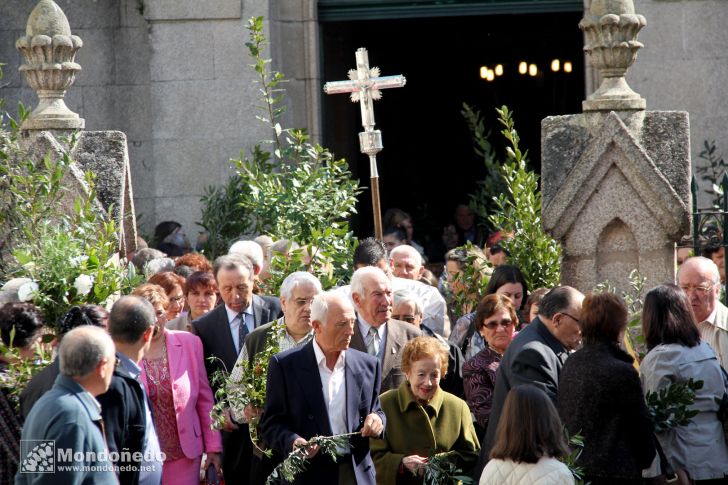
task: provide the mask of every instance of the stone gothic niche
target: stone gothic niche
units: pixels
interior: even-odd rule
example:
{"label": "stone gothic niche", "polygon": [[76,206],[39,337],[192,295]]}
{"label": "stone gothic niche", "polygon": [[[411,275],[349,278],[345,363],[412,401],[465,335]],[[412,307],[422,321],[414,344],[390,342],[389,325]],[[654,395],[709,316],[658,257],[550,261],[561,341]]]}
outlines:
{"label": "stone gothic niche", "polygon": [[[596,259],[597,281],[608,281],[616,275],[628,275],[632,269],[639,269],[638,246],[635,236],[627,225],[619,218],[615,218],[604,227],[598,237]],[[617,283],[610,281],[612,284]]]}

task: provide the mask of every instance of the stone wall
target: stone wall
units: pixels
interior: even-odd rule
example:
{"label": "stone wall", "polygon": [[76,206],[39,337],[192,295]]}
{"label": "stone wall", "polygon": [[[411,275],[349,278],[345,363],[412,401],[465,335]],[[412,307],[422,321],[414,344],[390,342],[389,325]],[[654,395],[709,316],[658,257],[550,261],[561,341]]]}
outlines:
{"label": "stone wall", "polygon": [[[315,0],[290,0],[270,3],[264,0],[56,0],[67,16],[74,34],[82,38],[84,45],[75,59],[83,67],[65,98],[67,106],[86,120],[86,130],[119,130],[127,133],[136,211],[141,217],[141,232],[150,234],[156,223],[170,219],[183,223],[192,241],[199,228],[195,223],[200,219],[199,200],[205,186],[223,183],[232,172],[229,160],[250,149],[255,142],[269,138],[264,125],[255,119],[258,86],[253,83],[253,73],[244,43],[247,39],[246,22],[250,16],[266,16],[267,36],[272,41],[274,68],[282,70],[291,81],[287,86],[291,102],[285,121],[288,126],[305,127],[317,137],[320,129],[319,115],[320,83],[316,58],[318,50]],[[10,108],[20,101],[32,108],[38,102],[17,71],[22,59],[15,49],[15,40],[23,35],[28,16],[36,0],[3,0],[0,4],[0,62],[6,62],[4,86],[0,93]]]}
{"label": "stone wall", "polygon": [[[639,40],[646,46],[639,51],[637,60],[627,76],[628,84],[646,100],[648,110],[673,110],[688,111],[690,115],[691,150],[693,167],[704,163],[698,156],[705,140],[714,140],[728,162],[728,82],[728,30],[725,25],[728,14],[728,3],[724,0],[634,0],[635,10],[647,18],[647,26],[640,32]],[[705,194],[701,194],[701,207],[709,204]]]}

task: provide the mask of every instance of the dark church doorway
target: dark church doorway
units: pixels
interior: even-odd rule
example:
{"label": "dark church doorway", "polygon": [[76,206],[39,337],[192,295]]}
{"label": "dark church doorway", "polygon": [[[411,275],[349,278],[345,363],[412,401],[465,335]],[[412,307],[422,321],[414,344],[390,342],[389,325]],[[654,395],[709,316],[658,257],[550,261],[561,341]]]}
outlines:
{"label": "dark church doorway", "polygon": [[[501,154],[504,146],[494,108],[505,104],[513,111],[522,146],[528,149],[530,164],[538,170],[540,166],[540,121],[546,116],[580,112],[584,93],[584,74],[583,39],[578,24],[583,12],[570,12],[321,22],[323,73],[324,81],[344,80],[348,70],[355,67],[355,50],[360,47],[368,48],[370,65],[380,67],[382,75],[405,74],[408,84],[403,88],[383,91],[383,100],[374,102],[376,124],[383,134],[384,149],[378,156],[382,209],[397,207],[409,212],[414,218],[415,239],[428,246],[441,237],[442,227],[451,222],[455,205],[468,201],[468,196],[485,174],[483,163],[473,151],[473,142],[461,112],[464,101],[482,112],[495,145]],[[355,177],[359,178],[362,186],[369,186],[369,158],[359,153],[358,134],[362,130],[359,107],[351,102],[347,95],[324,96],[324,143],[340,158],[346,158]],[[360,197],[358,217],[353,221],[357,234],[362,237],[373,234],[370,193],[368,189]]]}

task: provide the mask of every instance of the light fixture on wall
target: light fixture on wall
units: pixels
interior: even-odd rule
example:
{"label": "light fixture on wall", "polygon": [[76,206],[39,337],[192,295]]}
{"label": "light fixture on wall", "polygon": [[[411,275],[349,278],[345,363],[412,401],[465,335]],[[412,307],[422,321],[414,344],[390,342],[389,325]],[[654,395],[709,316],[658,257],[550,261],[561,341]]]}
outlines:
{"label": "light fixture on wall", "polygon": [[494,69],[495,75],[497,76],[501,76],[503,73],[503,65],[501,64],[497,64]]}
{"label": "light fixture on wall", "polygon": [[523,61],[522,60],[519,64],[518,70],[520,74],[526,74],[528,70],[528,66],[527,62]]}
{"label": "light fixture on wall", "polygon": [[560,69],[560,60],[558,59],[553,59],[551,63],[551,70],[554,72],[558,72]]}
{"label": "light fixture on wall", "polygon": [[487,73],[489,69],[488,70],[487,66],[481,66],[480,69],[480,78],[482,79],[486,79],[487,77]]}
{"label": "light fixture on wall", "polygon": [[564,72],[569,73],[571,73],[573,68],[572,67],[572,63],[569,61],[565,61],[563,66]]}
{"label": "light fixture on wall", "polygon": [[533,77],[537,75],[538,71],[536,64],[530,64],[528,67],[528,74]]}

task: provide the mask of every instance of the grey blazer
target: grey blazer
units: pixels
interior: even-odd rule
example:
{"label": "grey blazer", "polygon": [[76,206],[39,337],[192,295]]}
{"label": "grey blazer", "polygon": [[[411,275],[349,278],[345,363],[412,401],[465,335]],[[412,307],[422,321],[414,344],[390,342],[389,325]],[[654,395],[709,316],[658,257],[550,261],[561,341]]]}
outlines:
{"label": "grey blazer", "polygon": [[[414,338],[422,335],[421,331],[413,325],[398,320],[390,319],[387,323],[387,333],[381,366],[382,367],[381,378],[381,392],[398,388],[405,378],[401,368],[401,351],[406,343],[410,340]],[[354,324],[354,334],[351,339],[350,348],[367,353],[367,348],[364,340],[361,334],[358,323]]]}

